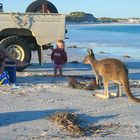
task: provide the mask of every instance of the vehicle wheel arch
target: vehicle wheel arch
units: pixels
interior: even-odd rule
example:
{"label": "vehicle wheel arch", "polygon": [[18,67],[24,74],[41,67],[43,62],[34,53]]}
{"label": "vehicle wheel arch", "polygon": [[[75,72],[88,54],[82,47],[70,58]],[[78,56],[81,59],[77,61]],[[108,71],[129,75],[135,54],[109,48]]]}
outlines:
{"label": "vehicle wheel arch", "polygon": [[16,36],[22,38],[28,42],[29,44],[32,43],[37,44],[37,42],[36,38],[33,34],[29,29],[21,28],[22,29],[14,28],[6,28],[8,29],[3,29],[0,33],[0,41],[4,39],[5,38],[6,38],[10,36]]}

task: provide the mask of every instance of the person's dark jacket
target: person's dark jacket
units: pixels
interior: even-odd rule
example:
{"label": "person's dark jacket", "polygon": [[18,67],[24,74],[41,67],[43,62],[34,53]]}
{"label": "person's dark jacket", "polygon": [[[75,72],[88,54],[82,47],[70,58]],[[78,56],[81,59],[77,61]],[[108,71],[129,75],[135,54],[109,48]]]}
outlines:
{"label": "person's dark jacket", "polygon": [[4,61],[6,57],[4,53],[3,54],[2,50],[0,50],[0,62],[3,62]]}
{"label": "person's dark jacket", "polygon": [[66,63],[67,63],[67,54],[65,50],[64,49],[62,50],[57,48],[55,49],[54,49],[51,55],[51,60],[54,61],[55,64],[61,64],[59,65],[63,64],[62,65]]}

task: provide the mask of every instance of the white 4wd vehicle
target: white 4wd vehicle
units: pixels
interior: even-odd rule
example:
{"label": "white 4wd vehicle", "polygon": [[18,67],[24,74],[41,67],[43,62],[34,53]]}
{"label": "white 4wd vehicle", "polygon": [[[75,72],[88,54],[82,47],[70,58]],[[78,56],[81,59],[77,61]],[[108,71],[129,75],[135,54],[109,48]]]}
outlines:
{"label": "white 4wd vehicle", "polygon": [[[42,13],[36,13],[37,11],[33,11],[33,10],[34,6],[38,6],[37,10],[40,10],[40,7],[37,5],[31,5],[27,8],[27,12],[25,13],[6,13],[0,12],[0,44],[1,44],[12,54],[19,60],[23,62],[30,63],[31,57],[31,51],[35,50],[38,51],[40,65],[42,62],[42,50],[47,49],[52,47],[52,45],[51,44],[59,39],[64,39],[66,30],[65,25],[65,15],[57,13],[56,9],[55,8],[55,13],[50,13],[49,10],[51,11],[53,9],[46,9],[44,4],[40,3],[43,5],[41,5],[44,11],[46,10],[48,12]],[[20,67],[21,68],[17,68],[19,71],[25,69]],[[39,1],[34,1],[37,2],[41,2]],[[33,12],[29,12],[32,10]],[[47,2],[49,1],[44,1]]]}

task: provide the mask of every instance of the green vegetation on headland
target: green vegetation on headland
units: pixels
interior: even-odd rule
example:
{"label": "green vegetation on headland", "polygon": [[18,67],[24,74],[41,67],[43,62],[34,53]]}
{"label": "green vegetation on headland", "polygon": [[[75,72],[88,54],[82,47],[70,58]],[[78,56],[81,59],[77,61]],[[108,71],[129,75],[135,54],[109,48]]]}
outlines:
{"label": "green vegetation on headland", "polygon": [[124,24],[122,23],[127,24],[140,24],[140,18],[116,18],[102,17],[98,18],[94,17],[95,16],[89,13],[81,12],[71,12],[70,14],[66,16],[66,19],[67,23],[120,23]]}
{"label": "green vegetation on headland", "polygon": [[118,22],[118,19],[114,18],[102,17],[100,18],[98,18],[98,22],[107,23],[114,22]]}
{"label": "green vegetation on headland", "polygon": [[96,22],[97,20],[92,14],[81,12],[73,12],[68,15],[66,17],[67,22],[75,22],[77,23],[82,22]]}

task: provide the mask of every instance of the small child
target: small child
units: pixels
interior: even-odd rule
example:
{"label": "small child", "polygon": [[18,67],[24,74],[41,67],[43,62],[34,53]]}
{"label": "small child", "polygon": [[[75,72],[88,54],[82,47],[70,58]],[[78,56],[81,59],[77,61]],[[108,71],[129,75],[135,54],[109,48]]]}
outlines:
{"label": "small child", "polygon": [[59,70],[59,74],[62,75],[63,75],[63,67],[67,62],[67,54],[64,48],[65,48],[65,42],[62,40],[58,40],[57,43],[57,48],[53,50],[52,54],[51,55],[51,59],[54,63],[54,75],[57,75],[57,70]]}

